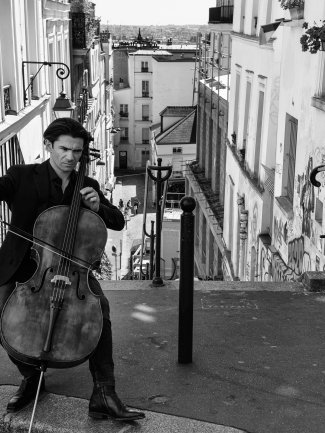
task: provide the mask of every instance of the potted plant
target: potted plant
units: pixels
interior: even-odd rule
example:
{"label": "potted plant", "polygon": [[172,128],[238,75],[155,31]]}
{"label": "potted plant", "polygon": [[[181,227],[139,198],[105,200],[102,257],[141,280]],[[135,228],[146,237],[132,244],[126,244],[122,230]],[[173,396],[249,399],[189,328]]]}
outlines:
{"label": "potted plant", "polygon": [[304,0],[278,0],[280,1],[280,5],[284,10],[288,9],[292,20],[302,19],[303,18],[304,10]]}
{"label": "potted plant", "polygon": [[308,51],[313,54],[320,50],[325,50],[325,20],[320,20],[319,26],[315,21],[315,25],[309,28],[309,24],[306,22],[303,23],[303,27],[305,30],[305,34],[301,35],[300,42],[302,46],[302,51]]}

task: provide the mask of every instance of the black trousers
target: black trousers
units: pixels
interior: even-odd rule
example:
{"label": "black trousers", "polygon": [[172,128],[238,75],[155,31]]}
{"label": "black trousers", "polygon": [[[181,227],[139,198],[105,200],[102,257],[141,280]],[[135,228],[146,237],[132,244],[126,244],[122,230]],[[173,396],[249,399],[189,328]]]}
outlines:
{"label": "black trousers", "polygon": [[[112,354],[112,336],[110,316],[110,309],[108,300],[104,295],[99,283],[93,276],[90,276],[89,281],[89,286],[94,293],[100,296],[100,302],[103,315],[103,328],[99,342],[95,350],[89,358],[89,369],[93,379],[94,383],[102,383],[111,386],[115,386],[114,365]],[[11,360],[17,367],[23,377],[29,377],[36,374],[39,371],[35,367],[17,360],[10,356],[9,357]],[[0,286],[0,314],[7,299],[15,288],[15,281],[10,281],[4,285]]]}

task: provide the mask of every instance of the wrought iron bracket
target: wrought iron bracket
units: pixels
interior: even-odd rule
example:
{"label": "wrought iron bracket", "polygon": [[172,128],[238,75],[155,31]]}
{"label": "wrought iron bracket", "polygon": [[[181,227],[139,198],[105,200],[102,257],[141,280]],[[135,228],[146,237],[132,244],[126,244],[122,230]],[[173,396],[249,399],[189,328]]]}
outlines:
{"label": "wrought iron bracket", "polygon": [[[49,62],[45,61],[41,62],[35,61],[23,61],[22,64],[22,68],[23,86],[24,92],[23,97],[24,103],[24,107],[26,107],[26,102],[28,99],[27,93],[29,88],[31,87],[36,77],[39,73],[43,66],[47,66],[51,67],[52,65],[60,65],[60,67],[58,66],[56,72],[57,77],[62,80],[61,81],[61,90],[60,94],[62,95],[64,93],[63,80],[67,79],[69,77],[70,73],[70,68],[65,63],[61,62]],[[25,89],[25,65],[28,64],[36,64],[41,65],[35,75],[31,78],[29,83],[27,87]]]}
{"label": "wrought iron bracket", "polygon": [[325,171],[325,165],[321,165],[316,167],[311,171],[310,176],[310,180],[313,186],[314,185],[316,187],[320,187],[321,185],[322,184],[318,181],[316,179],[317,174],[321,172]]}

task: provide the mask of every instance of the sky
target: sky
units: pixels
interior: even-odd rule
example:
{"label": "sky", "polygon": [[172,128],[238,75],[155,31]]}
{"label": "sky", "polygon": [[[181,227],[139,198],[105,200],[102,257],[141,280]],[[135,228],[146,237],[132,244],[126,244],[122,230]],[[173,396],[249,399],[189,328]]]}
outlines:
{"label": "sky", "polygon": [[181,24],[208,24],[209,10],[210,7],[216,7],[216,0],[123,0],[93,0],[96,5],[96,16],[101,16],[101,20],[102,24],[154,25]]}

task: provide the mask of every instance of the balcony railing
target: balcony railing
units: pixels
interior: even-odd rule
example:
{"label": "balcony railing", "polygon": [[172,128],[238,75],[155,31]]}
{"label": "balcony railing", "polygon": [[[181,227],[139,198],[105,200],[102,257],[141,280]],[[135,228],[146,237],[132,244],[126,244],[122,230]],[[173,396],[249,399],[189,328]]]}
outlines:
{"label": "balcony railing", "polygon": [[142,67],[141,70],[141,72],[149,72],[149,68],[147,67]]}
{"label": "balcony railing", "polygon": [[149,121],[149,116],[142,116],[142,120],[145,121]]}
{"label": "balcony railing", "polygon": [[211,179],[208,179],[205,177],[204,170],[200,168],[196,162],[189,164],[189,168],[190,168],[204,195],[207,202],[209,206],[216,218],[222,230],[223,226],[224,212],[224,208],[223,204],[220,199],[219,193],[212,190],[211,185]]}
{"label": "balcony railing", "polygon": [[149,139],[142,139],[142,144],[149,144]]}
{"label": "balcony railing", "polygon": [[228,23],[232,23],[233,21],[233,12],[234,4],[233,0],[218,0],[217,3],[217,7],[211,8],[209,8],[209,24]]}
{"label": "balcony railing", "polygon": [[128,118],[129,114],[128,112],[123,112],[123,111],[119,113],[120,117]]}
{"label": "balcony railing", "polygon": [[142,92],[142,97],[149,97],[149,92],[143,91]]}

